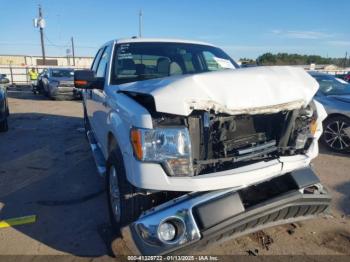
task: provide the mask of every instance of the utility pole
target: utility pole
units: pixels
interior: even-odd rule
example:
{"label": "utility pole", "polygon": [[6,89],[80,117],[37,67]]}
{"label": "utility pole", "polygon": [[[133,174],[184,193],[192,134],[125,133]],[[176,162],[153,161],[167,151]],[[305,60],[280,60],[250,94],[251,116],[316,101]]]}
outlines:
{"label": "utility pole", "polygon": [[44,42],[44,34],[45,20],[43,18],[41,5],[39,5],[39,14],[38,18],[35,18],[34,21],[34,27],[38,28],[39,26],[40,36],[41,43],[42,55],[43,65],[47,64],[46,63],[45,49]]}
{"label": "utility pole", "polygon": [[346,68],[347,62],[347,54],[348,54],[346,51],[345,55],[344,64],[344,68]]}
{"label": "utility pole", "polygon": [[142,17],[143,13],[142,15],[142,9],[140,9],[139,14],[139,36],[141,39],[142,35]]}
{"label": "utility pole", "polygon": [[73,66],[75,66],[75,56],[74,41],[72,36],[71,39],[71,44],[72,52],[73,62]]}
{"label": "utility pole", "polygon": [[43,20],[42,14],[42,10],[40,4],[39,6],[39,25],[40,31],[41,45],[42,51],[43,65],[47,64],[46,63],[45,49],[44,42],[44,34],[43,29],[45,25],[44,18]]}

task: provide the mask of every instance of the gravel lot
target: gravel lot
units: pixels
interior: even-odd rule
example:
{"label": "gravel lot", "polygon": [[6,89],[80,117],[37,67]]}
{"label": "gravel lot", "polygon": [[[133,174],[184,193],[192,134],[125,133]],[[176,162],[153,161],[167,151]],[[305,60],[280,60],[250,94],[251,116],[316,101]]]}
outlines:
{"label": "gravel lot", "polygon": [[[6,133],[0,133],[0,220],[28,215],[37,215],[36,223],[0,229],[0,254],[31,254],[35,255],[50,254],[70,254],[76,256],[111,256],[110,243],[114,237],[110,234],[103,180],[97,174],[93,159],[82,129],[82,107],[80,101],[51,101],[41,96],[35,96],[27,89],[13,89],[8,92],[11,116],[9,120],[10,131]],[[271,254],[291,254],[295,255],[310,254],[350,254],[350,155],[336,155],[322,148],[320,155],[314,162],[314,167],[323,183],[329,188],[333,196],[332,208],[328,216],[296,224],[277,227],[234,240],[223,242],[203,251],[195,251],[199,254],[248,254],[252,255]]]}

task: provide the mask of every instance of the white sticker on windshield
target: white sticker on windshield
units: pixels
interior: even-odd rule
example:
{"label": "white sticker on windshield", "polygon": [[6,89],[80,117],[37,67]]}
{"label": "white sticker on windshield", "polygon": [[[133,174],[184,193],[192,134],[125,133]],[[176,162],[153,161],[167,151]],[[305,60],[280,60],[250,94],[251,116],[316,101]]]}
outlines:
{"label": "white sticker on windshield", "polygon": [[131,53],[118,53],[118,59],[132,59],[133,57]]}
{"label": "white sticker on windshield", "polygon": [[216,57],[213,57],[213,58],[220,66],[221,67],[227,69],[235,69],[234,65],[232,64],[230,60],[225,59]]}

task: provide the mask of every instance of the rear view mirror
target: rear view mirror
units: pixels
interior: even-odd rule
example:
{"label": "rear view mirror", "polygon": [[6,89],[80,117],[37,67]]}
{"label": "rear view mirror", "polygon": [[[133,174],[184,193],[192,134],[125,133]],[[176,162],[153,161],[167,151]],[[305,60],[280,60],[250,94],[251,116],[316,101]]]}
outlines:
{"label": "rear view mirror", "polygon": [[74,84],[76,88],[89,89],[103,89],[103,86],[104,82],[102,79],[98,78],[95,77],[95,73],[91,70],[78,70],[74,72]]}

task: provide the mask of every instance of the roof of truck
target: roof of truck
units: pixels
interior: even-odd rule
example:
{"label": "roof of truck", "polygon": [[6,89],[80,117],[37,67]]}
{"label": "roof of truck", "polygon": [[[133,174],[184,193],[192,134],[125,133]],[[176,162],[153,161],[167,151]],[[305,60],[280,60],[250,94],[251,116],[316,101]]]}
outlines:
{"label": "roof of truck", "polygon": [[127,38],[117,39],[113,41],[118,44],[129,43],[149,42],[156,42],[175,43],[179,43],[196,44],[214,46],[211,44],[207,43],[198,41],[186,40],[181,39],[155,38],[146,38],[135,37],[131,38]]}

